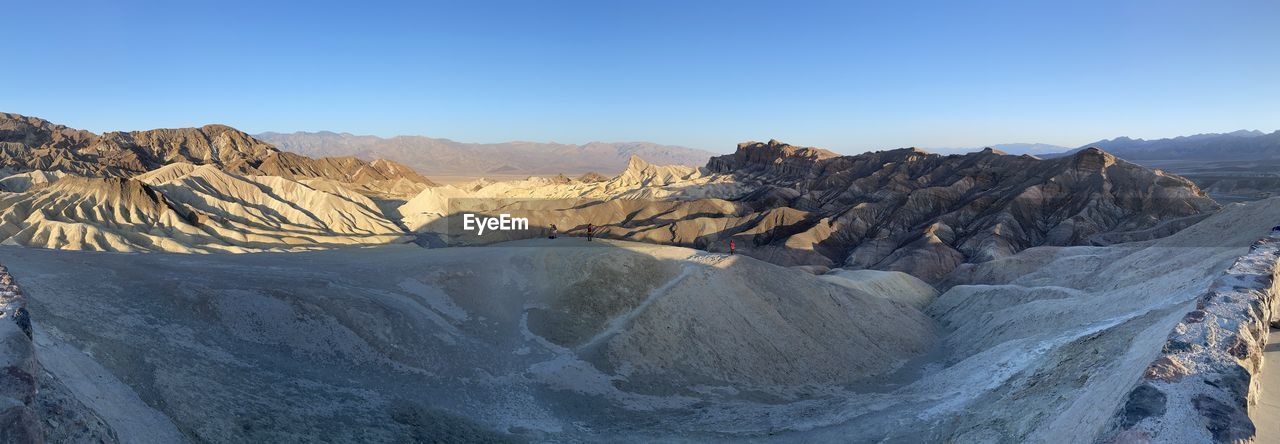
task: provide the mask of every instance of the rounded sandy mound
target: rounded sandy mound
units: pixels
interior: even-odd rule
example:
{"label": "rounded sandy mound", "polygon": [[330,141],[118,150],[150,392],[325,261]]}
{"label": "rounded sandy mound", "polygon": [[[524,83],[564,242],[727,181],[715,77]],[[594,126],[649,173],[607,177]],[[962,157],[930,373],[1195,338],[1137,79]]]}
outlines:
{"label": "rounded sandy mound", "polygon": [[634,381],[647,378],[654,383],[692,384],[709,381],[758,386],[790,386],[849,383],[871,375],[886,373],[933,344],[933,322],[910,306],[863,290],[832,285],[809,274],[791,271],[743,256],[695,255],[684,260],[681,272],[652,294],[653,301],[638,312],[625,315],[634,318],[629,326],[622,326],[603,351],[609,366]]}
{"label": "rounded sandy mound", "polygon": [[856,290],[902,302],[923,310],[937,298],[938,292],[934,287],[915,277],[905,273],[893,271],[836,269],[821,276],[822,280],[847,288]]}

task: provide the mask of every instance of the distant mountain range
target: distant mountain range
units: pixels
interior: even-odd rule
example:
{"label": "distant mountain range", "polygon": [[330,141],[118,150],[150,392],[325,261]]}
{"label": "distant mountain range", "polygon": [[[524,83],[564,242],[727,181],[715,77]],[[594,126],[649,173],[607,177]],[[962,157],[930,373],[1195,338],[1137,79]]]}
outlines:
{"label": "distant mountain range", "polygon": [[1039,156],[1051,154],[1062,153],[1072,151],[1072,148],[1064,146],[1042,143],[1006,143],[992,145],[985,147],[979,147],[957,148],[953,147],[935,148],[925,148],[926,151],[944,155],[953,154],[961,154],[980,151],[987,147],[1010,154],[1018,155],[1027,154]]}
{"label": "distant mountain range", "polygon": [[1265,133],[1255,130],[1240,130],[1228,133],[1212,133],[1153,140],[1135,139],[1124,137],[1098,141],[1079,148],[1098,147],[1128,160],[1249,160],[1280,159],[1280,131]]}
{"label": "distant mountain range", "polygon": [[[1096,141],[1075,148],[1043,143],[1014,143],[990,145],[989,147],[1009,154],[1028,154],[1046,158],[1065,156],[1090,147],[1099,148],[1124,159],[1136,161],[1151,160],[1195,160],[1236,161],[1280,159],[1280,131],[1266,133],[1256,130],[1239,130],[1227,133],[1209,133],[1150,140],[1121,137]],[[979,151],[986,147],[945,147],[941,148],[925,148],[930,152],[941,154],[960,154]]]}
{"label": "distant mountain range", "polygon": [[287,151],[314,157],[335,156],[354,156],[364,159],[382,158],[405,164],[426,175],[461,175],[465,176],[578,174],[596,172],[611,175],[624,170],[631,156],[638,156],[655,164],[701,166],[715,154],[703,150],[644,142],[609,143],[593,142],[581,145],[537,142],[471,143],[421,136],[400,136],[387,138],[322,131],[324,132],[264,133],[254,136]]}

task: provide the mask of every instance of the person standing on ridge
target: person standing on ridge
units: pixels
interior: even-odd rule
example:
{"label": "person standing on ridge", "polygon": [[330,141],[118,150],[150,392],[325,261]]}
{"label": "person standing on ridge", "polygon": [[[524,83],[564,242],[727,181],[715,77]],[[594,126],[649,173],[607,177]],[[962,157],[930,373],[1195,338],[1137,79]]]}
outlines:
{"label": "person standing on ridge", "polygon": [[588,242],[592,241],[595,229],[594,225],[590,223],[589,222],[586,228],[587,240]]}
{"label": "person standing on ridge", "polygon": [[734,240],[731,239],[729,242],[729,255],[734,255],[735,253],[735,248],[736,246]]}

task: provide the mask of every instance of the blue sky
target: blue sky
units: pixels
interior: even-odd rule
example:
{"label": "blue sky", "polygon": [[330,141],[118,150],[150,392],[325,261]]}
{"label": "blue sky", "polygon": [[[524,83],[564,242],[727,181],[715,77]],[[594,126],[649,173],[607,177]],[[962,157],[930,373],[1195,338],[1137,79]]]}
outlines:
{"label": "blue sky", "polygon": [[1015,142],[1041,142],[1073,146],[1121,135],[1150,138],[1242,129],[1280,130],[1280,1],[1241,1],[776,2],[600,1],[263,3],[267,2],[19,2],[5,6],[5,68],[0,70],[0,111],[28,114],[96,132],[225,123],[250,132],[328,130],[377,135],[418,134],[476,142],[523,140],[567,142],[647,140],[727,152],[739,141],[774,139],[850,152],[908,146],[949,147]]}

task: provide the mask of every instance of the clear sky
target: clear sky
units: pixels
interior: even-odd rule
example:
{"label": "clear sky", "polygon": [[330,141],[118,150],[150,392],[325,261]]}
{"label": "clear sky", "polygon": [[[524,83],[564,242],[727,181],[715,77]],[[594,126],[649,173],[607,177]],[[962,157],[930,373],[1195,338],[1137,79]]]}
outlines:
{"label": "clear sky", "polygon": [[226,123],[252,133],[328,130],[380,135],[417,134],[475,142],[523,140],[569,142],[644,140],[729,152],[738,141],[776,139],[848,152],[909,146],[973,146],[1011,142],[1039,142],[1073,146],[1121,135],[1150,138],[1243,129],[1280,130],[1280,1],[1022,1],[994,2],[924,1],[518,1],[506,2],[298,2],[15,2],[4,5],[4,68],[0,70],[0,111],[32,115],[97,132]]}

